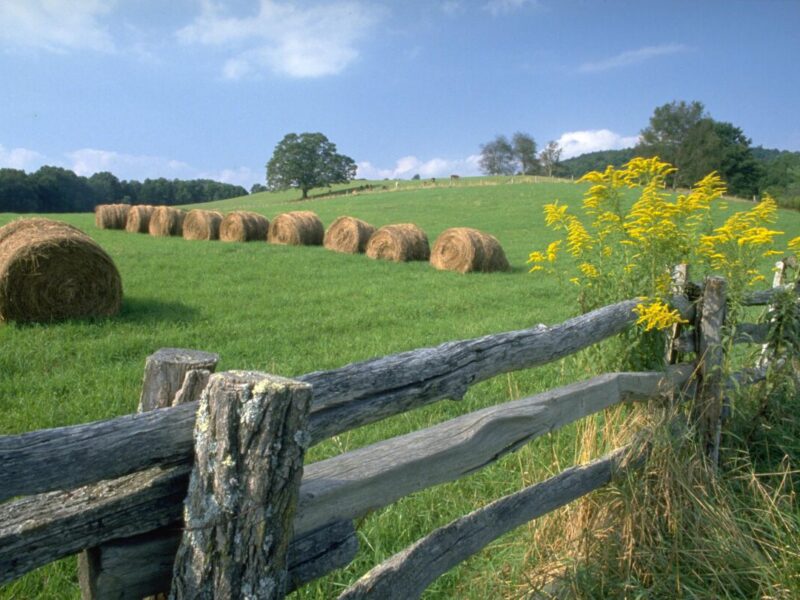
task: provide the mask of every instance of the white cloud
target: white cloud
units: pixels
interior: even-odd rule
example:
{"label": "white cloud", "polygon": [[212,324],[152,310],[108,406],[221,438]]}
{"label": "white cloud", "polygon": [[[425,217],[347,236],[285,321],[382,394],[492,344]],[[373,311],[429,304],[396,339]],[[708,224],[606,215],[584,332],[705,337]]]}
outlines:
{"label": "white cloud", "polygon": [[601,72],[613,69],[636,65],[640,64],[657,57],[687,52],[690,48],[682,44],[666,44],[657,46],[649,46],[634,50],[623,52],[615,56],[595,62],[586,62],[579,67],[579,71],[585,73]]}
{"label": "white cloud", "polygon": [[638,141],[638,136],[622,136],[607,129],[589,130],[567,132],[561,135],[557,142],[562,149],[562,159],[568,159],[585,153],[603,150],[619,149],[633,147]]}
{"label": "white cloud", "polygon": [[0,5],[0,45],[13,49],[26,48],[41,49],[57,52],[79,49],[106,51],[114,51],[114,44],[108,31],[100,21],[100,17],[109,12],[114,2],[107,0],[1,0]]}
{"label": "white cloud", "polygon": [[358,178],[375,179],[409,179],[418,173],[421,178],[444,177],[454,174],[465,176],[480,175],[479,155],[471,155],[463,159],[455,159],[433,158],[424,162],[415,156],[406,156],[397,160],[394,168],[380,168],[367,161],[362,161],[357,164],[358,169],[357,174]]}
{"label": "white cloud", "polygon": [[109,171],[121,179],[134,179],[142,181],[148,178],[208,179],[242,186],[249,190],[251,184],[264,180],[264,174],[248,167],[228,168],[217,171],[206,171],[198,169],[183,161],[150,155],[135,155],[90,148],[86,148],[67,153],[68,162],[66,166],[79,175],[88,176],[101,171]]}
{"label": "white cloud", "polygon": [[514,12],[528,5],[536,5],[536,0],[490,0],[484,4],[484,9],[491,13],[493,16],[497,16]]}
{"label": "white cloud", "polygon": [[4,146],[0,145],[0,168],[8,168],[25,170],[27,171],[34,170],[43,164],[44,156],[36,151],[23,148],[14,148],[6,150]]}
{"label": "white cloud", "polygon": [[222,47],[233,54],[224,64],[223,75],[230,79],[238,79],[265,69],[280,74],[298,78],[312,78],[340,73],[359,57],[357,44],[381,18],[382,10],[370,4],[345,0],[305,7],[290,3],[281,3],[274,0],[260,0],[258,13],[252,16],[240,17],[227,15],[220,5],[210,0],[204,0],[200,15],[189,25],[178,31],[177,36],[183,43]]}

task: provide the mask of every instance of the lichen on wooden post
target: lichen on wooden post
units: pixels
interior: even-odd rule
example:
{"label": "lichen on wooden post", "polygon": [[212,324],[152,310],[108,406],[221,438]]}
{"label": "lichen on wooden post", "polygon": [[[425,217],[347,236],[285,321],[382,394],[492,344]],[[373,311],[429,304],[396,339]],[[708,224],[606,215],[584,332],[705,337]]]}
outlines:
{"label": "lichen on wooden post", "polygon": [[702,307],[699,313],[698,340],[699,373],[700,379],[699,395],[696,399],[693,413],[708,456],[714,465],[718,464],[722,422],[724,353],[722,331],[726,313],[726,283],[725,278],[714,276],[706,278],[702,299]]}
{"label": "lichen on wooden post", "polygon": [[185,530],[175,561],[171,598],[284,598],[287,586],[287,552],[296,507],[305,450],[310,439],[306,430],[312,390],[308,384],[265,374],[249,372],[227,372],[212,376],[200,400],[195,427],[195,460],[184,510]]}
{"label": "lichen on wooden post", "polygon": [[194,350],[170,348],[163,348],[147,357],[138,412],[146,411],[171,406],[177,393],[182,387],[186,374],[192,370],[203,370],[214,371],[219,360],[218,354]]}

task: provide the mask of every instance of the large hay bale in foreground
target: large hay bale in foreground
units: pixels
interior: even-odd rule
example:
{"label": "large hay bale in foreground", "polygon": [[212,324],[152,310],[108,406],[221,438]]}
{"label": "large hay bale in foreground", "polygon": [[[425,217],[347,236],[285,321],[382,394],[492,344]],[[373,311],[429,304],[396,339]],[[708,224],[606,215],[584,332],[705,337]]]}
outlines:
{"label": "large hay bale in foreground", "polygon": [[236,211],[226,214],[220,225],[219,236],[221,241],[245,242],[254,241],[266,241],[269,226],[269,222],[267,218],[255,212],[243,211]]}
{"label": "large hay bale in foreground", "polygon": [[428,239],[424,231],[416,225],[408,223],[389,225],[380,228],[371,236],[366,247],[366,255],[371,258],[399,262],[421,260],[429,260],[430,252]]}
{"label": "large hay bale in foreground", "polygon": [[183,225],[183,237],[187,240],[218,240],[220,226],[223,216],[222,212],[198,209],[194,209],[187,212]]}
{"label": "large hay bale in foreground", "polygon": [[268,242],[273,244],[292,245],[322,245],[324,235],[324,227],[320,219],[313,211],[295,211],[281,214],[274,218],[269,225],[268,234]]}
{"label": "large hay bale in foreground", "polygon": [[345,253],[363,253],[369,239],[375,231],[375,227],[364,221],[353,217],[345,216],[341,216],[334,221],[329,227],[325,233],[323,244],[327,249]]}
{"label": "large hay bale in foreground", "polygon": [[186,214],[183,210],[177,209],[167,206],[157,206],[154,209],[149,221],[148,231],[151,236],[181,236],[183,231],[183,224]]}
{"label": "large hay bale in foreground", "polygon": [[490,235],[473,228],[459,227],[445,230],[436,240],[431,253],[430,262],[435,268],[463,273],[474,271],[484,272],[507,271],[510,267],[502,247],[497,239]]}
{"label": "large hay bale in foreground", "polygon": [[133,233],[148,233],[150,220],[155,208],[153,205],[134,205],[129,208],[127,218],[126,231]]}
{"label": "large hay bale in foreground", "polygon": [[125,204],[103,204],[95,206],[95,224],[98,228],[105,229],[124,229],[126,228],[129,205]]}
{"label": "large hay bale in foreground", "polygon": [[113,315],[119,312],[122,298],[122,287],[119,272],[109,255],[93,240],[79,229],[62,222],[39,218],[14,220],[0,229],[0,321],[38,322],[80,317]]}

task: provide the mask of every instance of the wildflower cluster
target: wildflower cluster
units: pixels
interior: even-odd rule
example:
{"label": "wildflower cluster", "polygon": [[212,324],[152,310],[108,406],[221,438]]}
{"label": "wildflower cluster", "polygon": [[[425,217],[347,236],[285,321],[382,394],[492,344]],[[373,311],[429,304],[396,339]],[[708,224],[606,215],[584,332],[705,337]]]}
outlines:
{"label": "wildflower cluster", "polygon": [[[584,196],[580,215],[572,214],[567,206],[555,202],[544,207],[545,223],[563,238],[552,242],[544,252],[534,251],[528,256],[532,271],[552,271],[562,245],[573,260],[574,274],[569,281],[578,288],[579,307],[583,312],[624,298],[643,297],[637,309],[640,325],[646,330],[664,329],[681,321],[679,314],[668,306],[672,267],[682,263],[693,265],[693,269],[721,274],[728,279],[730,291],[734,294],[763,278],[758,269],[764,257],[780,253],[774,250],[775,238],[782,233],[769,227],[776,221],[776,203],[768,197],[748,211],[733,213],[721,227],[714,227],[715,213],[728,209],[721,199],[727,189],[717,173],[711,173],[698,182],[688,193],[677,195],[666,192],[665,179],[677,169],[655,157],[651,158],[635,158],[618,170],[611,166],[602,172],[590,172],[578,181],[592,184]],[[800,251],[800,237],[789,243],[789,251]]]}

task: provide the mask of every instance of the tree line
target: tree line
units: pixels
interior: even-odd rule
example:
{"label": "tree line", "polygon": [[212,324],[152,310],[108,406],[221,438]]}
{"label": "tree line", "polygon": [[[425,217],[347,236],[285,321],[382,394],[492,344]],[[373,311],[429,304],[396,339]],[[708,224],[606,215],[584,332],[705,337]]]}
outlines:
{"label": "tree line", "polygon": [[53,166],[44,166],[29,174],[22,170],[6,168],[0,169],[0,212],[91,212],[97,204],[111,203],[173,205],[213,201],[247,195],[247,190],[243,187],[206,179],[184,180],[160,178],[141,181],[133,180],[120,180],[110,172],[98,172],[89,177],[78,176],[71,170]]}
{"label": "tree line", "polygon": [[711,171],[717,171],[725,181],[731,194],[748,198],[770,193],[783,206],[800,208],[800,153],[756,148],[740,128],[731,123],[713,119],[701,102],[674,101],[656,108],[647,127],[641,130],[638,144],[632,148],[594,152],[560,162],[560,150],[556,142],[550,142],[542,152],[536,154],[536,143],[531,135],[515,133],[511,141],[501,135],[481,147],[480,165],[485,174],[543,174],[567,177],[579,177],[588,171],[605,169],[609,165],[620,167],[635,156],[651,157],[657,156],[677,167],[677,172],[669,178],[667,183],[674,188],[687,188]]}

